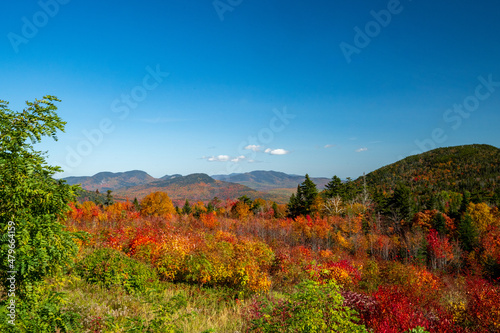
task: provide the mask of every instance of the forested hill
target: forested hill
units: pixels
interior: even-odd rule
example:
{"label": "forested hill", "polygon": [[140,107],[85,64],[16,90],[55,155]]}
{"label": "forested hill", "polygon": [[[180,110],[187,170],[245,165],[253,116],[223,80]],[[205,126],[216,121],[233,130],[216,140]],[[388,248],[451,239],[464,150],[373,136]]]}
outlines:
{"label": "forested hill", "polygon": [[[369,188],[381,192],[391,192],[398,183],[408,186],[414,194],[422,195],[445,191],[461,192],[468,191],[475,197],[488,199],[498,195],[500,179],[500,149],[493,146],[474,144],[444,148],[440,148],[420,154],[408,157],[404,159],[376,170],[366,175],[366,182]],[[360,187],[363,182],[363,176],[355,181]]]}

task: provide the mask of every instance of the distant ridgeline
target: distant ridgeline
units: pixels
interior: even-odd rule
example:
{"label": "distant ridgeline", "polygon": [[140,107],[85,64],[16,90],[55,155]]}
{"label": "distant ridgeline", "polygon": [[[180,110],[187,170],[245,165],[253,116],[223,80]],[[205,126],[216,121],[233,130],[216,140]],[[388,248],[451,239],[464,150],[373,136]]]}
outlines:
{"label": "distant ridgeline", "polygon": [[[500,202],[500,149],[489,145],[474,144],[444,148],[440,148],[417,155],[411,156],[392,164],[385,166],[366,175],[365,181],[374,200],[377,201],[393,191],[398,186],[408,187],[420,208],[432,209],[436,202],[441,196],[449,197],[450,192],[461,193],[469,192],[471,200],[475,202],[488,202],[498,206]],[[357,189],[361,191],[364,180],[362,176],[355,181]]]}
{"label": "distant ridgeline", "polygon": [[98,191],[91,191],[83,189],[81,189],[77,191],[77,196],[76,200],[80,203],[82,203],[86,201],[91,201],[97,203],[101,203],[101,204],[106,202],[107,197],[106,193],[101,193]]}

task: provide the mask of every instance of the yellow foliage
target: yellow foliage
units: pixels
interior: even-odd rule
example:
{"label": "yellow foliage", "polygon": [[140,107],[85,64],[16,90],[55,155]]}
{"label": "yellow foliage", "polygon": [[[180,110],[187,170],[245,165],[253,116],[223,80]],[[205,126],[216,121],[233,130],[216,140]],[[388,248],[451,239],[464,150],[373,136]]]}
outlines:
{"label": "yellow foliage", "polygon": [[241,201],[239,201],[233,206],[232,211],[236,219],[245,220],[250,214],[250,208],[248,205]]}
{"label": "yellow foliage", "polygon": [[475,204],[471,202],[467,208],[467,212],[471,217],[474,224],[482,234],[486,231],[487,227],[495,223],[495,219],[491,212],[490,207],[485,203],[481,203]]}
{"label": "yellow foliage", "polygon": [[141,202],[141,214],[148,216],[154,216],[156,217],[161,216],[165,217],[175,213],[175,209],[172,202],[168,196],[166,192],[155,192],[146,196]]}

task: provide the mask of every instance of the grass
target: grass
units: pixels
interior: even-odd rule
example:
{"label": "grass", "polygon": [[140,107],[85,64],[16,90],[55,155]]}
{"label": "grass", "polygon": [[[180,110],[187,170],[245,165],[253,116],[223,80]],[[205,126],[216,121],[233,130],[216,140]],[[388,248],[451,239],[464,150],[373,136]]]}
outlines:
{"label": "grass", "polygon": [[194,332],[243,332],[242,313],[245,301],[240,302],[230,296],[235,293],[221,288],[217,289],[179,283],[157,282],[145,293],[129,294],[121,288],[107,289],[95,284],[90,284],[73,275],[57,290],[67,293],[67,310],[80,315],[83,327],[81,332]]}

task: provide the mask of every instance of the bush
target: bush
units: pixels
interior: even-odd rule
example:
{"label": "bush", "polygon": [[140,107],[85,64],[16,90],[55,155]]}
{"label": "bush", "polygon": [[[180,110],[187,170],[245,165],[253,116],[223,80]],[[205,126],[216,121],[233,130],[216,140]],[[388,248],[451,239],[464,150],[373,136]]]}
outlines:
{"label": "bush", "polygon": [[77,332],[81,327],[81,316],[73,311],[69,311],[66,307],[68,301],[65,293],[54,291],[54,286],[46,282],[37,284],[33,287],[28,287],[22,298],[17,298],[15,304],[15,325],[9,325],[7,319],[8,307],[8,300],[0,303],[0,316],[3,320],[0,321],[0,332],[20,333],[29,332],[37,333],[54,332]]}
{"label": "bush", "polygon": [[109,289],[116,286],[123,287],[129,294],[137,291],[141,292],[146,290],[148,285],[157,280],[156,274],[153,268],[146,264],[128,257],[124,254],[117,250],[109,248],[102,248],[93,252],[77,263],[76,267],[77,273],[89,283],[97,283]]}
{"label": "bush", "polygon": [[247,316],[248,330],[256,332],[367,332],[366,328],[362,325],[357,324],[358,319],[356,312],[348,307],[343,305],[343,299],[339,291],[339,287],[335,283],[331,281],[327,284],[322,285],[313,281],[308,280],[297,285],[295,292],[280,300],[268,296],[255,301],[249,308],[249,315]]}

